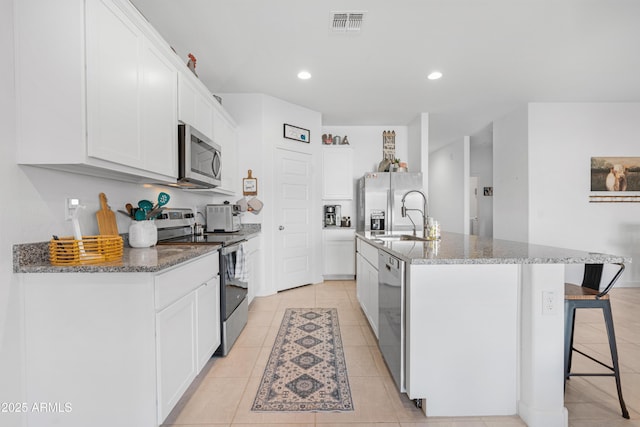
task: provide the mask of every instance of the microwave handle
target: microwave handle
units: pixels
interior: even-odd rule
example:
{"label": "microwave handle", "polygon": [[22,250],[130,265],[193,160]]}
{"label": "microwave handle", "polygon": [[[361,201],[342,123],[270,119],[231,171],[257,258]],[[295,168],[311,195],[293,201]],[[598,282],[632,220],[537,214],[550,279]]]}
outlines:
{"label": "microwave handle", "polygon": [[214,153],[212,159],[212,170],[214,177],[219,178],[221,173],[221,155],[218,151],[214,151]]}

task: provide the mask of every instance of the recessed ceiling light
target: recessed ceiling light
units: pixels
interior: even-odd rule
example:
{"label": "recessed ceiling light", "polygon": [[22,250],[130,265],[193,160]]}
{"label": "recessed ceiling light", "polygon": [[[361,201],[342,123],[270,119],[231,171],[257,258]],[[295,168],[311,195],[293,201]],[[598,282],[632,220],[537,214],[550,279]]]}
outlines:
{"label": "recessed ceiling light", "polygon": [[311,78],[311,74],[307,71],[300,71],[297,76],[298,78],[302,80],[306,80]]}
{"label": "recessed ceiling light", "polygon": [[440,79],[443,75],[441,72],[437,71],[433,71],[428,75],[428,79],[431,80],[435,80]]}

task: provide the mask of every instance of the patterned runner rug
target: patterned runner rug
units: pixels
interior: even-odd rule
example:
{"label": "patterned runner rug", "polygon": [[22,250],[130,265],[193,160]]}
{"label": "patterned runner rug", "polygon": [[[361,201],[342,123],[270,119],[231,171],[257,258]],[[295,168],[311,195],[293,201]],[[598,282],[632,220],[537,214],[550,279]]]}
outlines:
{"label": "patterned runner rug", "polygon": [[333,308],[288,308],[285,313],[252,407],[252,411],[353,411],[353,405],[347,376],[347,372],[339,326],[337,310]]}

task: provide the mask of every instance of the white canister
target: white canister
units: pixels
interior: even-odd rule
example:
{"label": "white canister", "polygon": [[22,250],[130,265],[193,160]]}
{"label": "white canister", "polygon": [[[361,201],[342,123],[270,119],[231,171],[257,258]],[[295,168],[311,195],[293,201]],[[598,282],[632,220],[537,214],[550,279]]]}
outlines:
{"label": "white canister", "polygon": [[153,220],[144,220],[142,221],[132,221],[129,227],[129,246],[136,248],[147,248],[153,246],[157,243],[157,228]]}

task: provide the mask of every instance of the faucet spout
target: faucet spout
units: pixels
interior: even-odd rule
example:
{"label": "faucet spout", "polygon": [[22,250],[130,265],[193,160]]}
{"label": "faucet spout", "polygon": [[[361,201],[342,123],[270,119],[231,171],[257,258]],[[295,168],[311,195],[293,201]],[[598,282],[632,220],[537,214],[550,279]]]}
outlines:
{"label": "faucet spout", "polygon": [[[429,217],[428,208],[428,204],[426,195],[422,191],[418,190],[410,190],[404,194],[401,200],[402,203],[401,212],[402,217],[407,217],[407,211],[412,210],[418,210],[416,209],[410,209],[406,208],[405,203],[406,198],[409,194],[413,193],[417,193],[421,195],[423,199],[423,208],[421,212],[423,219],[422,226],[423,224],[423,236],[427,227],[427,218]],[[415,234],[415,224],[414,226],[414,236]]]}

